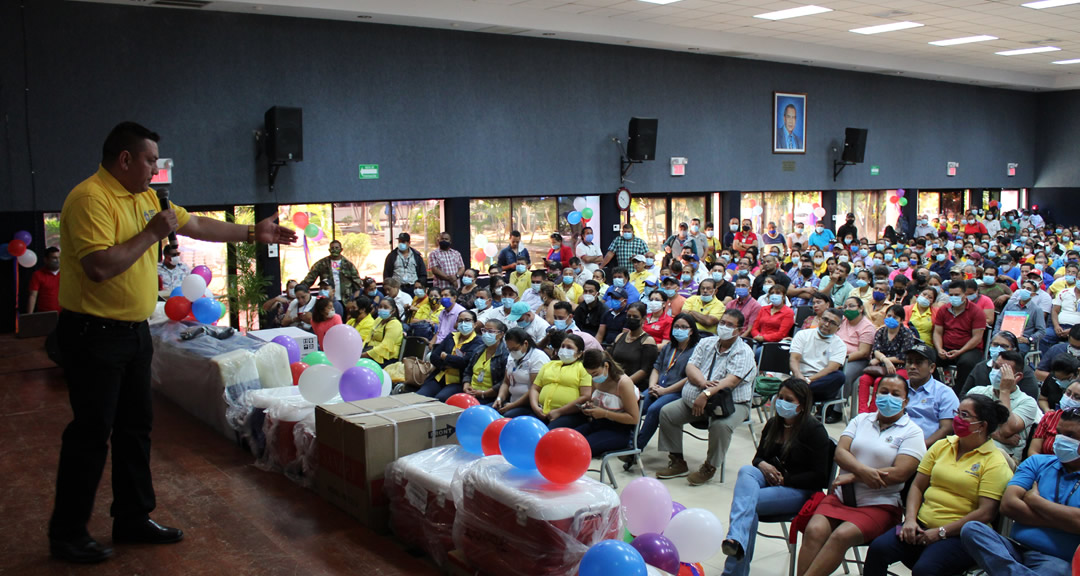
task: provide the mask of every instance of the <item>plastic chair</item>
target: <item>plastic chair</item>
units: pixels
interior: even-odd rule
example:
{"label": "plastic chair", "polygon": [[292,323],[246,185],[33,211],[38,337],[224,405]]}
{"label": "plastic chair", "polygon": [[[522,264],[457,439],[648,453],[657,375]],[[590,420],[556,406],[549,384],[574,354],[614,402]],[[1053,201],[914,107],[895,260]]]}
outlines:
{"label": "plastic chair", "polygon": [[814,311],[812,306],[798,306],[795,311],[795,318],[792,334],[796,333],[801,327],[807,318],[813,315]]}
{"label": "plastic chair", "polygon": [[[789,535],[788,524],[794,519],[794,515],[783,515],[779,516],[769,516],[759,517],[759,525],[763,523],[779,523],[782,531],[782,536],[773,535],[764,533],[759,530],[756,536],[773,539],[783,539],[787,544],[789,555],[789,576],[794,576],[796,567],[796,563],[797,545],[789,540]],[[829,455],[829,480],[830,486],[837,473],[837,466],[835,462],[835,453],[838,442],[830,437],[831,445],[831,449]],[[848,571],[845,564],[845,572]]]}
{"label": "plastic chair", "polygon": [[600,477],[600,482],[605,482],[605,472],[613,489],[619,489],[610,466],[610,459],[614,457],[629,456],[633,456],[637,462],[642,478],[646,475],[640,456],[642,449],[637,445],[637,440],[644,414],[644,394],[639,400],[639,415],[632,436],[631,448],[627,449],[607,452],[603,454],[599,471]]}
{"label": "plastic chair", "polygon": [[763,423],[766,419],[763,408],[766,398],[756,392],[758,381],[766,372],[779,373],[785,375],[790,375],[790,343],[783,342],[779,343],[763,343],[757,366],[757,376],[755,380],[752,404],[757,414],[759,422]]}

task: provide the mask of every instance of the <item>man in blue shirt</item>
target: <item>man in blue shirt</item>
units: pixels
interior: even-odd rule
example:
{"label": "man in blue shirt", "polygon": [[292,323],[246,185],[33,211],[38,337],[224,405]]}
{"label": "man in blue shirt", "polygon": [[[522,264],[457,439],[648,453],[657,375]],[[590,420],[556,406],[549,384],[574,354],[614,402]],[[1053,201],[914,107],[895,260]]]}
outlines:
{"label": "man in blue shirt", "polygon": [[518,258],[524,258],[527,267],[531,262],[530,256],[527,249],[521,246],[521,235],[519,231],[513,230],[510,234],[510,243],[497,254],[497,264],[504,272],[506,281],[509,281],[510,272],[514,271]]}
{"label": "man in blue shirt", "polygon": [[801,138],[794,133],[797,123],[797,112],[796,107],[792,104],[788,104],[783,111],[783,121],[782,125],[778,126],[776,138],[776,148],[783,149],[797,150],[802,149],[802,143]]}
{"label": "man in blue shirt", "polygon": [[1010,539],[1001,535],[988,525],[978,522],[967,522],[960,533],[964,549],[988,575],[1064,576],[1071,573],[1070,562],[1080,542],[1080,452],[1080,409],[1070,409],[1063,412],[1057,427],[1053,455],[1033,455],[1020,464],[1002,496],[1000,512],[1014,520]]}
{"label": "man in blue shirt", "polygon": [[906,411],[911,420],[922,429],[926,446],[932,446],[936,441],[953,433],[953,417],[959,403],[955,391],[932,376],[936,368],[937,355],[934,349],[924,343],[917,341],[905,354],[905,365],[908,375],[908,402]]}
{"label": "man in blue shirt", "polygon": [[953,262],[949,259],[947,251],[944,247],[939,246],[933,250],[933,262],[929,268],[930,272],[937,273],[940,277],[944,278],[949,276],[949,273],[953,266]]}
{"label": "man in blue shirt", "polygon": [[825,250],[832,242],[836,238],[832,230],[828,229],[819,221],[816,225],[814,232],[809,236],[808,243],[812,246]]}

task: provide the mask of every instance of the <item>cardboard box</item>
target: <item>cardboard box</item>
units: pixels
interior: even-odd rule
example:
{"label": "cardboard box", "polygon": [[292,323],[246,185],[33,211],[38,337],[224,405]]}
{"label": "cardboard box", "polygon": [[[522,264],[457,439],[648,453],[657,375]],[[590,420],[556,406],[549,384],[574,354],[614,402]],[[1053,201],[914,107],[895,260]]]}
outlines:
{"label": "cardboard box", "polygon": [[300,329],[295,327],[283,327],[285,328],[268,329],[248,332],[248,335],[266,342],[271,342],[275,337],[283,335],[290,336],[296,341],[300,348],[302,355],[312,352],[318,351],[318,347],[317,338],[315,334]]}
{"label": "cardboard box", "polygon": [[417,394],[401,394],[348,403],[319,406],[316,410],[316,436],[318,444],[319,464],[316,481],[316,489],[322,497],[355,517],[374,530],[384,532],[388,529],[388,499],[384,490],[386,466],[396,458],[431,448],[457,442],[456,421],[463,410]]}

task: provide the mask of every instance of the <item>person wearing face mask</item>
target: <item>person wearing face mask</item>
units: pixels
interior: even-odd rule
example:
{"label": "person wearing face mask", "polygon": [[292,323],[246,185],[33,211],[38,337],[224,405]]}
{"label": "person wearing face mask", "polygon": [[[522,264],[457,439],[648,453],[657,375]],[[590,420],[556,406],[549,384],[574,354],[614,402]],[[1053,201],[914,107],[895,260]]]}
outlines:
{"label": "person wearing face mask", "polygon": [[784,285],[774,284],[765,296],[768,300],[768,306],[763,306],[759,313],[751,332],[751,336],[755,342],[756,354],[760,354],[761,344],[768,342],[779,342],[791,335],[791,331],[794,325],[794,312],[786,303],[785,290]]}
{"label": "person wearing face mask", "polygon": [[622,287],[612,287],[608,292],[608,309],[596,333],[596,337],[605,347],[614,343],[615,339],[622,331],[624,327],[628,302],[627,292]]}
{"label": "person wearing face mask", "polygon": [[337,297],[337,293],[333,284],[331,284],[329,280],[322,280],[319,285],[319,289],[318,296],[322,298],[326,298],[330,300],[335,314],[343,316],[344,314],[344,307],[341,301]]}
{"label": "person wearing face mask", "polygon": [[[1004,351],[1016,351],[1018,344],[1016,336],[1009,332],[999,332],[994,334],[988,349],[988,359],[977,364],[968,376],[959,392],[961,396],[968,394],[971,389],[989,382],[998,356]],[[1026,363],[1023,367],[1023,373],[1017,375],[1018,382],[1017,386],[1023,392],[1036,401],[1039,397],[1039,386],[1035,374]]]}
{"label": "person wearing face mask", "polygon": [[575,334],[583,340],[586,350],[592,349],[603,350],[603,348],[597,339],[592,335],[579,329],[573,316],[574,310],[569,302],[561,301],[553,303],[553,324],[547,329],[544,339],[537,343],[538,347],[546,352],[556,353],[563,339],[555,334]]}
{"label": "person wearing face mask", "polygon": [[644,321],[647,310],[646,303],[638,301],[627,306],[624,328],[616,338],[610,350],[611,355],[622,369],[639,389],[644,390],[647,386],[652,368],[658,354],[657,342],[644,330]]}
{"label": "person wearing face mask", "polygon": [[592,335],[597,336],[604,319],[608,312],[607,305],[600,299],[600,284],[594,280],[588,280],[582,287],[582,301],[574,311],[574,321],[579,329]]}
{"label": "person wearing face mask", "polygon": [[775,415],[766,422],[752,464],[741,467],[735,485],[727,534],[722,543],[722,550],[727,557],[723,574],[733,576],[749,576],[759,517],[794,517],[810,497],[828,487],[832,444],[824,427],[811,413],[813,397],[808,384],[802,380],[788,379],[781,384],[777,394]]}
{"label": "person wearing face mask", "polygon": [[550,248],[545,259],[545,265],[550,268],[557,264],[560,268],[569,263],[570,258],[574,256],[573,252],[570,247],[564,244],[562,235],[556,232],[550,235]]}
{"label": "person wearing face mask", "polygon": [[795,222],[793,231],[786,235],[786,238],[789,252],[792,251],[801,249],[808,245],[808,236],[805,231],[805,224],[802,222]]}
{"label": "person wearing face mask", "polygon": [[562,341],[554,359],[544,365],[536,377],[533,385],[529,392],[529,404],[534,416],[547,423],[549,429],[564,427],[575,428],[585,423],[587,418],[579,409],[592,397],[592,377],[582,364],[581,357],[584,350],[584,342],[575,334],[568,334]]}
{"label": "person wearing face mask", "polygon": [[929,236],[933,238],[937,238],[938,232],[935,227],[931,226],[927,215],[923,214],[918,216],[917,224],[912,235],[916,238],[925,238]]}
{"label": "person wearing face mask", "polygon": [[[1028,459],[1035,454],[1054,454],[1054,445],[1058,425],[1064,412],[1080,408],[1080,381],[1074,372],[1072,376],[1059,379],[1055,377],[1053,382],[1047,383],[1057,389],[1057,404],[1053,404],[1056,408],[1050,409],[1045,398],[1041,398],[1039,403],[1045,414],[1040,420],[1030,442],[1027,452]],[[1064,372],[1060,375],[1065,376],[1064,371],[1077,369],[1080,365],[1073,358],[1067,364],[1063,363],[1061,367]],[[1060,356],[1061,361],[1066,359]]]}
{"label": "person wearing face mask", "polygon": [[499,385],[499,391],[492,407],[499,411],[504,417],[512,418],[533,413],[530,406],[529,393],[540,370],[550,361],[550,357],[542,352],[524,330],[517,328],[509,328],[502,340],[508,352],[505,376]]}
{"label": "person wearing face mask", "polygon": [[645,301],[646,313],[643,322],[643,327],[646,333],[650,335],[659,346],[664,346],[668,339],[673,319],[668,302],[668,295],[660,289],[650,294],[649,300]]}
{"label": "person wearing face mask", "polygon": [[[901,493],[905,483],[915,472],[920,460],[926,452],[922,432],[906,414],[905,410],[909,403],[907,382],[897,374],[882,378],[877,391],[878,412],[859,414],[848,423],[840,438],[835,453],[838,474],[827,496],[820,502],[806,526],[802,547],[799,551],[797,573],[818,576],[830,574],[841,564],[848,549],[871,542],[880,535],[893,533],[895,525],[902,518]],[[913,572],[917,574],[948,574],[948,572]]]}
{"label": "person wearing face mask", "polygon": [[512,272],[509,275],[507,283],[515,286],[519,294],[524,294],[530,289],[532,280],[532,272],[529,271],[527,258],[519,257]]}
{"label": "person wearing face mask", "polygon": [[888,282],[885,278],[878,278],[873,282],[870,304],[864,304],[865,314],[868,320],[873,324],[875,328],[881,328],[884,324],[884,319],[889,308],[896,303],[889,299],[890,289]]}
{"label": "person wearing face mask", "polygon": [[923,342],[929,345],[933,345],[933,315],[936,308],[937,292],[934,288],[925,287],[917,293],[911,304],[905,307],[906,316],[905,323],[909,324],[916,329],[918,338]]}
{"label": "person wearing face mask", "polygon": [[[687,384],[682,387],[681,400],[667,404],[661,411],[659,449],[670,454],[668,467],[656,473],[657,478],[666,479],[687,476],[690,486],[702,485],[708,482],[723,463],[735,428],[743,423],[749,414],[753,383],[757,373],[752,350],[738,335],[745,330],[743,314],[729,309],[722,318],[716,336],[702,339],[696,347],[686,367]],[[690,473],[688,465],[682,456],[683,426],[688,423],[708,429],[708,446],[706,460],[697,471]],[[730,414],[724,414],[709,404],[710,397],[720,393],[730,393],[734,409]]]}
{"label": "person wearing face mask", "polygon": [[764,286],[767,283],[778,284],[787,288],[791,283],[791,279],[780,269],[778,258],[771,254],[762,257],[762,268],[754,279],[751,288],[751,296],[756,299],[766,293]]}
{"label": "person wearing face mask", "polygon": [[790,352],[790,366],[792,377],[808,382],[818,402],[835,399],[845,383],[843,368],[847,354],[847,347],[841,339],[835,335],[845,317],[842,310],[831,308],[822,313],[818,327],[798,331],[792,340]]}
{"label": "person wearing face mask", "polygon": [[402,313],[398,310],[396,301],[391,297],[381,300],[377,310],[377,319],[372,330],[371,339],[365,342],[365,348],[362,357],[372,359],[384,367],[398,360],[403,336],[403,328],[398,316]]}
{"label": "person wearing face mask", "polygon": [[1014,462],[1018,462],[1022,459],[1030,429],[1040,414],[1036,399],[1020,390],[1018,384],[1021,377],[1024,364],[1022,356],[1017,351],[1008,350],[1000,353],[994,362],[989,373],[989,386],[976,386],[968,391],[968,396],[984,396],[991,399],[995,399],[1003,406],[1009,410],[1009,417],[1001,422],[1000,428],[991,435],[997,447],[1013,458]]}
{"label": "person wearing face mask", "polygon": [[354,301],[349,302],[346,307],[346,324],[356,329],[364,342],[368,342],[371,338],[371,334],[375,323],[374,306],[371,300],[365,296],[361,296]]}
{"label": "person wearing face mask", "polygon": [[[583,273],[591,273],[598,269],[605,256],[597,243],[593,230],[589,225],[582,228],[580,236],[580,241],[575,248],[575,254],[581,261],[583,269]],[[585,280],[592,278],[589,275]]]}
{"label": "person wearing face mask", "polygon": [[745,320],[744,331],[739,335],[744,338],[749,338],[753,327],[756,322],[761,310],[761,305],[757,300],[751,297],[750,292],[751,281],[748,277],[740,276],[736,279],[735,298],[725,304],[725,310],[736,310],[740,312]]}
{"label": "person wearing face mask", "polygon": [[428,259],[428,268],[433,277],[432,285],[438,288],[452,287],[456,288],[460,278],[465,268],[464,262],[459,251],[451,247],[451,238],[448,232],[444,231],[439,234],[438,249],[430,252]]}
{"label": "person wearing face mask", "polygon": [[793,308],[809,305],[820,284],[820,279],[814,272],[813,259],[804,255],[800,261],[793,264],[789,277],[790,282],[787,293]]}
{"label": "person wearing face mask", "polygon": [[[570,258],[569,267],[564,269],[563,274],[567,276],[568,272],[573,278],[573,283],[580,287],[587,281],[593,278],[593,271],[588,269],[582,262],[579,257],[575,257]],[[576,305],[577,300],[570,301]],[[580,299],[580,292],[578,296]]]}
{"label": "person wearing face mask", "polygon": [[695,253],[696,247],[695,243],[690,240],[688,230],[688,225],[685,221],[678,224],[677,232],[669,236],[662,244],[662,252],[676,256],[682,255],[684,247],[690,248],[691,253]]}
{"label": "person wearing face mask", "polygon": [[309,332],[311,328],[311,322],[310,314],[316,300],[311,295],[309,287],[304,284],[297,284],[294,290],[296,298],[290,302],[282,321],[282,326],[296,326]]}
{"label": "person wearing face mask", "polygon": [[996,518],[1000,501],[1012,474],[1004,456],[989,441],[989,437],[1008,416],[1006,410],[986,397],[966,396],[961,400],[954,422],[955,435],[938,441],[926,453],[919,464],[916,476],[907,495],[905,520],[902,524],[888,530],[870,544],[863,573],[868,576],[885,576],[890,565],[898,561],[910,568],[913,574],[959,574],[973,566],[975,561],[967,552],[960,536],[963,529],[974,524],[988,524]]}
{"label": "person wearing face mask", "polygon": [[550,324],[536,314],[531,306],[523,302],[517,302],[512,307],[509,315],[506,320],[506,325],[519,327],[523,329],[532,337],[534,341],[539,341],[543,339],[550,325]]}
{"label": "person wearing face mask", "polygon": [[372,301],[373,305],[377,305],[379,301],[385,296],[384,292],[378,288],[378,283],[372,277],[365,277],[363,280],[363,295]]}
{"label": "person wearing face mask", "polygon": [[471,312],[463,310],[458,316],[452,335],[444,339],[431,350],[430,361],[434,368],[417,393],[424,396],[436,398],[444,403],[451,395],[463,392],[464,388],[461,372],[469,365],[469,360],[486,347],[482,338],[478,333],[476,319]]}
{"label": "person wearing face mask", "polygon": [[[172,291],[181,286],[184,279],[191,273],[189,267],[180,260],[179,246],[173,244],[167,244],[163,251],[163,260],[157,264],[157,272],[162,284],[161,292],[167,295],[171,295]],[[59,249],[51,248],[56,250],[57,261],[56,266],[59,271]],[[55,277],[58,291],[59,276]],[[46,252],[46,260],[48,260],[50,252]],[[57,299],[57,309],[59,309],[59,304]]]}
{"label": "person wearing face mask", "polygon": [[695,319],[699,331],[709,334],[715,334],[716,328],[726,308],[723,302],[715,297],[715,283],[711,278],[702,281],[697,294],[687,298],[682,307],[681,313],[688,314]]}
{"label": "person wearing face mask", "polygon": [[670,310],[670,314],[674,317],[681,313],[686,297],[682,296],[678,291],[678,281],[672,274],[661,278],[661,286],[660,290],[664,292],[668,297],[668,305]]}
{"label": "person wearing face mask", "polygon": [[404,289],[401,283],[395,278],[385,278],[383,282],[383,289],[386,295],[385,299],[389,298],[395,300],[396,308],[401,315],[399,319],[404,320],[407,313],[408,307],[412,304],[413,298],[408,289]]}
{"label": "person wearing face mask", "polygon": [[[869,364],[876,331],[875,327],[866,316],[861,300],[852,295],[844,303],[843,311],[844,319],[835,336],[846,345],[847,359],[843,369],[845,382],[843,392],[844,398],[850,398],[850,413],[856,413],[857,407],[855,389],[859,379]],[[828,415],[826,422],[838,421],[836,413]]]}
{"label": "person wearing face mask", "polygon": [[1023,329],[1021,334],[1016,335],[1020,353],[1026,355],[1031,348],[1031,343],[1036,342],[1045,333],[1046,327],[1043,313],[1032,302],[1032,291],[1035,287],[1034,283],[1025,282],[1024,288],[1018,290],[1019,298],[1015,303],[1011,302],[1006,304],[994,327],[994,333],[1000,332],[1007,319],[1011,330],[1015,330],[1016,322],[1014,318],[1018,316],[1023,318],[1022,323]]}
{"label": "person wearing face mask", "polygon": [[426,289],[418,286],[413,293],[417,295],[407,310],[407,317],[406,322],[408,326],[407,330],[410,336],[432,340],[438,329],[438,319],[443,309],[439,290],[433,287]]}
{"label": "person wearing face mask", "polygon": [[991,576],[1018,574],[1066,575],[1071,573],[1070,563],[1080,542],[1080,531],[1072,520],[1080,503],[1080,496],[1074,488],[1076,474],[1080,469],[1080,411],[1066,411],[1059,416],[1057,437],[1061,443],[1049,452],[1032,456],[1020,465],[1005,489],[1001,502],[1001,513],[1013,520],[1011,533],[1006,537],[985,526],[968,523],[961,529],[961,540],[965,550],[985,573]]}
{"label": "person wearing face mask", "polygon": [[296,298],[295,293],[295,288],[297,284],[296,280],[289,279],[286,284],[286,291],[277,297],[271,298],[262,304],[262,308],[266,322],[261,325],[263,329],[277,328],[282,326],[283,320],[290,303]]}
{"label": "person wearing face mask", "polygon": [[587,439],[594,458],[601,458],[605,452],[624,449],[630,440],[639,417],[638,393],[630,378],[612,356],[601,350],[586,350],[582,358],[582,364],[592,378],[592,394],[590,399],[581,407],[581,411],[589,420],[575,429]]}
{"label": "person wearing face mask", "polygon": [[846,216],[844,225],[840,226],[836,233],[837,237],[846,239],[848,238],[855,239],[859,237],[858,230],[855,224],[855,215],[849,212]]}
{"label": "person wearing face mask", "polygon": [[[456,301],[457,293],[455,289],[447,287],[441,290],[439,294],[440,311],[436,319],[438,328],[430,343],[432,347],[442,342],[459,324],[458,317],[462,312],[468,311]],[[477,317],[473,315],[474,319]]]}
{"label": "person wearing face mask", "polygon": [[324,336],[331,327],[343,324],[341,316],[334,311],[333,305],[333,300],[325,296],[321,296],[315,300],[315,305],[312,309],[311,316],[312,331],[317,337],[317,342],[320,349],[322,349]]}
{"label": "person wearing face mask", "polygon": [[[1076,279],[1072,278],[1073,282],[1060,291],[1053,299],[1050,317],[1051,324],[1047,326],[1041,348],[1045,350],[1064,340],[1067,336],[1071,327],[1080,323],[1080,285],[1076,284]],[[1066,283],[1070,280],[1067,267],[1067,274],[1064,279]],[[1077,265],[1070,265],[1075,269]]]}
{"label": "person wearing face mask", "polygon": [[831,243],[832,244],[836,237],[833,232],[833,231],[825,227],[823,223],[819,219],[808,239],[809,245],[823,250],[827,249]]}
{"label": "person wearing face mask", "polygon": [[501,389],[501,384],[506,380],[509,351],[503,340],[507,329],[506,325],[496,319],[485,323],[480,323],[473,329],[479,331],[482,345],[466,362],[462,377],[463,392],[475,397],[481,404],[492,404],[496,401]]}
{"label": "person wearing face mask", "polygon": [[645,241],[635,235],[633,227],[629,222],[622,225],[620,235],[613,240],[599,267],[604,269],[614,259],[619,267],[626,267],[632,264],[632,260],[635,255],[648,253],[649,249]]}
{"label": "person wearing face mask", "polygon": [[766,230],[762,237],[762,245],[767,253],[770,246],[779,246],[781,255],[787,251],[787,242],[784,236],[779,230],[775,222],[771,221],[766,224]]}
{"label": "person wearing face mask", "polygon": [[398,243],[395,249],[388,254],[384,262],[383,274],[384,284],[386,279],[393,278],[407,286],[418,281],[422,284],[427,285],[427,268],[420,252],[411,247],[411,237],[409,233],[403,232],[397,236]]}
{"label": "person wearing face mask", "polygon": [[463,273],[461,280],[462,287],[455,298],[456,302],[466,309],[470,309],[474,307],[474,300],[478,291],[480,290],[477,280],[479,272],[472,268],[467,268]]}
{"label": "person wearing face mask", "polygon": [[962,283],[953,282],[948,288],[949,304],[941,307],[934,313],[933,321],[934,331],[932,338],[934,346],[939,358],[938,366],[955,366],[957,374],[954,389],[958,390],[975,366],[983,357],[983,339],[987,323],[985,314],[965,297]]}
{"label": "person wearing face mask", "polygon": [[949,258],[949,252],[943,247],[939,247],[933,250],[933,262],[929,268],[930,272],[938,274],[939,276],[946,277],[952,269],[954,264]]}
{"label": "person wearing face mask", "polygon": [[322,282],[330,283],[337,288],[336,294],[332,299],[339,302],[343,298],[347,300],[353,298],[361,292],[363,286],[362,281],[354,264],[342,255],[343,248],[341,242],[337,240],[332,240],[329,245],[329,256],[317,260],[301,283],[313,285],[317,277]]}
{"label": "person wearing face mask", "polygon": [[496,264],[508,280],[518,264],[522,263],[527,269],[531,262],[531,258],[527,249],[521,243],[521,233],[517,230],[511,230],[507,246],[500,250],[496,258]]}
{"label": "person wearing face mask", "polygon": [[873,275],[871,271],[867,269],[859,269],[856,273],[853,283],[854,287],[848,296],[857,298],[863,302],[864,306],[870,305],[873,301]]}
{"label": "person wearing face mask", "polygon": [[752,246],[756,247],[758,243],[758,237],[753,231],[752,221],[749,219],[744,219],[739,231],[735,233],[732,244],[732,249],[738,252],[739,257],[745,256],[748,249]]}
{"label": "person wearing face mask", "polygon": [[904,370],[905,354],[917,342],[915,334],[908,327],[903,325],[904,307],[897,304],[888,307],[883,324],[874,335],[874,344],[870,351],[870,361],[859,380],[858,414],[878,411],[870,392],[877,388],[878,381],[885,376],[897,373],[907,379],[908,373]]}
{"label": "person wearing face mask", "polygon": [[1062,404],[1065,396],[1065,391],[1072,383],[1080,378],[1080,360],[1070,354],[1058,354],[1051,363],[1049,376],[1043,382],[1040,388],[1038,402],[1041,411],[1047,413],[1054,409],[1069,407]]}
{"label": "person wearing face mask", "polygon": [[646,262],[647,260],[645,255],[636,255],[633,259],[633,270],[630,274],[629,278],[629,282],[639,293],[643,294],[645,289],[645,280],[650,276],[650,272],[647,267]]}

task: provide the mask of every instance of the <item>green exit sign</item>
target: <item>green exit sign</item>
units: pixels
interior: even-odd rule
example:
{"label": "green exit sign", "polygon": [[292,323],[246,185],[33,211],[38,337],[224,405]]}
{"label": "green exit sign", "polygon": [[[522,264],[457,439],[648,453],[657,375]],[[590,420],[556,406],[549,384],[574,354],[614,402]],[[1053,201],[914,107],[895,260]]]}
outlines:
{"label": "green exit sign", "polygon": [[880,169],[878,165],[872,165],[870,168],[870,175],[875,176],[879,175]]}
{"label": "green exit sign", "polygon": [[359,164],[359,180],[372,179],[379,179],[379,165],[369,165]]}

